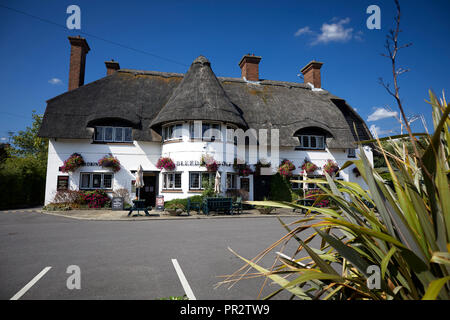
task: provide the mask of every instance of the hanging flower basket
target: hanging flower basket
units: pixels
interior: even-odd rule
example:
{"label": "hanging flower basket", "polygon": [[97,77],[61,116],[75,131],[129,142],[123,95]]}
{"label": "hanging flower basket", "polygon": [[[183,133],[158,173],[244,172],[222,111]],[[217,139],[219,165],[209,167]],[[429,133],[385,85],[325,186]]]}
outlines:
{"label": "hanging flower basket", "polygon": [[308,174],[314,173],[318,168],[315,164],[305,158],[304,162],[301,168]]}
{"label": "hanging flower basket", "polygon": [[156,165],[157,168],[161,170],[166,169],[164,170],[171,171],[175,170],[176,166],[172,159],[169,157],[160,157]]}
{"label": "hanging flower basket", "polygon": [[85,164],[83,157],[79,154],[77,153],[73,153],[68,159],[64,161],[64,165],[61,167],[61,171],[65,173],[72,172],[76,171],[77,169]]}
{"label": "hanging flower basket", "polygon": [[330,159],[328,159],[326,163],[323,167],[324,172],[327,172],[330,176],[337,175],[335,174],[339,171],[339,167],[336,162]]}
{"label": "hanging flower basket", "polygon": [[271,167],[271,163],[269,162],[267,163],[261,162],[259,159],[255,166],[255,175],[261,175],[261,168],[269,168]]}
{"label": "hanging flower basket", "polygon": [[215,172],[218,170],[219,164],[212,156],[208,155],[202,155],[200,161],[200,166],[205,167],[206,167],[207,171],[210,172]]}
{"label": "hanging flower basket", "polygon": [[113,172],[117,172],[121,169],[121,165],[119,160],[116,158],[111,155],[113,154],[110,154],[105,156],[99,160],[98,161],[99,166],[113,170]]}
{"label": "hanging flower basket", "polygon": [[241,176],[243,176],[245,177],[250,175],[254,173],[253,171],[247,163],[238,164],[238,159],[234,159],[233,169]]}
{"label": "hanging flower basket", "polygon": [[281,176],[286,177],[288,177],[292,175],[292,171],[296,169],[295,165],[289,160],[285,159],[284,159],[278,168],[278,172]]}

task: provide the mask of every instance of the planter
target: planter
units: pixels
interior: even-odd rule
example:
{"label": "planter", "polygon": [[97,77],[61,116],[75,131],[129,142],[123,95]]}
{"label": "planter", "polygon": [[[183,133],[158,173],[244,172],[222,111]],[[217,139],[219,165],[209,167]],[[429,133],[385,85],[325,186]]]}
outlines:
{"label": "planter", "polygon": [[120,162],[117,158],[113,157],[112,154],[111,154],[104,157],[99,160],[98,161],[99,166],[103,167],[104,168],[110,169],[114,172],[116,172],[120,171],[121,167]]}
{"label": "planter", "polygon": [[157,162],[156,167],[161,170],[164,169],[168,171],[172,171],[175,170],[176,166],[172,159],[169,157],[161,157]]}
{"label": "planter", "polygon": [[61,167],[60,168],[61,172],[67,173],[76,171],[77,169],[85,164],[83,157],[79,154],[77,153],[73,153],[68,159],[64,161],[64,165]]}
{"label": "planter", "polygon": [[266,208],[257,208],[257,209],[260,213],[261,214],[270,214],[276,209],[273,207],[270,207]]}
{"label": "planter", "polygon": [[182,214],[183,210],[178,208],[166,208],[165,211],[171,216],[178,216]]}

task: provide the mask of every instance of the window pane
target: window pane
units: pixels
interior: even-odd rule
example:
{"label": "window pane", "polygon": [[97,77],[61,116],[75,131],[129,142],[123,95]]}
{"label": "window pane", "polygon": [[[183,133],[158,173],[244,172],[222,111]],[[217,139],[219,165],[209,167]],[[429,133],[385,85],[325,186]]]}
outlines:
{"label": "window pane", "polygon": [[113,128],[111,127],[108,127],[104,128],[104,140],[107,141],[112,141],[113,137]]}
{"label": "window pane", "polygon": [[167,174],[164,173],[162,176],[163,184],[163,189],[167,189]]}
{"label": "window pane", "polygon": [[317,146],[316,142],[316,138],[315,136],[311,136],[310,139],[310,145],[311,143],[310,147],[312,148],[316,148]]}
{"label": "window pane", "polygon": [[[227,137],[227,142],[233,142],[234,131],[233,127],[229,126],[227,126],[227,133],[226,131]],[[229,130],[231,131],[228,131]]]}
{"label": "window pane", "polygon": [[323,149],[324,147],[324,137],[322,136],[318,137],[317,138],[318,141],[317,146],[318,148]]}
{"label": "window pane", "polygon": [[209,134],[210,132],[207,133],[207,132],[210,128],[210,124],[209,123],[206,123],[202,124],[202,133],[203,139],[208,139],[210,138],[210,134]]}
{"label": "window pane", "polygon": [[309,137],[307,136],[302,136],[302,147],[307,148],[309,147]]}
{"label": "window pane", "polygon": [[103,128],[101,127],[96,127],[95,130],[95,140],[98,141],[103,141]]}
{"label": "window pane", "polygon": [[112,186],[112,174],[104,174],[104,180],[103,187],[107,189],[110,189]]}
{"label": "window pane", "polygon": [[123,140],[123,128],[119,127],[116,127],[115,130],[115,137],[114,141],[118,142],[122,142]]}
{"label": "window pane", "polygon": [[190,189],[199,189],[200,187],[200,173],[190,173]]}
{"label": "window pane", "polygon": [[81,174],[81,188],[85,189],[90,187],[90,174]]}
{"label": "window pane", "polygon": [[182,138],[182,125],[180,124],[178,124],[174,126],[174,138]]}
{"label": "window pane", "polygon": [[177,189],[181,189],[181,173],[175,173],[174,176],[175,184],[174,182],[174,187]]}
{"label": "window pane", "polygon": [[101,186],[101,176],[103,175],[99,174],[93,174],[92,176],[93,178],[92,183],[92,187],[95,188],[100,188]]}

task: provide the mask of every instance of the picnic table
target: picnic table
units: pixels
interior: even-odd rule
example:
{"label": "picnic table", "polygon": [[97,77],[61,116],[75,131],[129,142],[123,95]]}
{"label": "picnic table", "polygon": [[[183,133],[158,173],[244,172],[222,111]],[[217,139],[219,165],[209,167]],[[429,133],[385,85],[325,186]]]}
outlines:
{"label": "picnic table", "polygon": [[[133,205],[129,212],[127,216],[129,217],[132,213],[132,212],[137,211],[137,214],[133,215],[133,217],[136,216],[142,216],[138,213],[141,211],[144,211],[146,216],[150,216],[150,214],[148,212],[148,207],[145,206],[145,200],[132,200],[133,204]],[[151,206],[150,209],[151,211]]]}

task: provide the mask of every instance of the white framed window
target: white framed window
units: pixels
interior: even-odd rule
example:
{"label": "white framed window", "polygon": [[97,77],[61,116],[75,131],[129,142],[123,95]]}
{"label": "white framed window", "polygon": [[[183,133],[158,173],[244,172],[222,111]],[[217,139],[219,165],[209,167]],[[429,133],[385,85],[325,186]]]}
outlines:
{"label": "white framed window", "polygon": [[237,174],[231,173],[227,173],[226,186],[227,189],[237,189]]}
{"label": "white framed window", "polygon": [[[296,190],[301,189],[303,189],[303,183],[293,182],[291,182],[291,185],[292,189]],[[289,180],[303,180],[303,177],[301,176],[291,176],[293,177]]]}
{"label": "white framed window", "polygon": [[197,129],[201,132],[195,132],[196,128],[195,127],[195,122],[190,122],[189,127],[189,135],[190,139],[201,139],[207,141],[221,141],[222,139],[222,133],[221,128],[222,128],[220,123],[214,123],[210,122],[198,121],[199,125],[201,122],[201,130]]}
{"label": "white framed window", "polygon": [[347,150],[348,154],[348,158],[356,158],[356,149],[351,148]]}
{"label": "white framed window", "polygon": [[189,172],[189,189],[192,190],[201,190],[205,188],[205,182],[214,183],[215,173],[207,172]]}
{"label": "white framed window", "polygon": [[96,126],[95,131],[94,140],[100,142],[132,142],[132,127],[120,127],[100,126]]}
{"label": "white framed window", "polygon": [[163,181],[163,189],[172,190],[181,189],[182,187],[181,173],[179,172],[175,172],[173,173],[162,173]]}
{"label": "white framed window", "polygon": [[162,136],[164,141],[175,140],[183,139],[182,138],[183,134],[182,133],[183,124],[182,123],[178,123],[176,124],[171,124],[163,127],[162,130]]}
{"label": "white framed window", "polygon": [[324,136],[310,135],[300,135],[298,136],[300,144],[298,148],[303,149],[316,149],[320,150],[321,149],[325,149],[325,138]]}
{"label": "white framed window", "polygon": [[113,181],[113,173],[107,173],[91,172],[87,173],[83,171],[80,175],[80,184],[79,186],[80,190],[99,189],[112,189]]}

